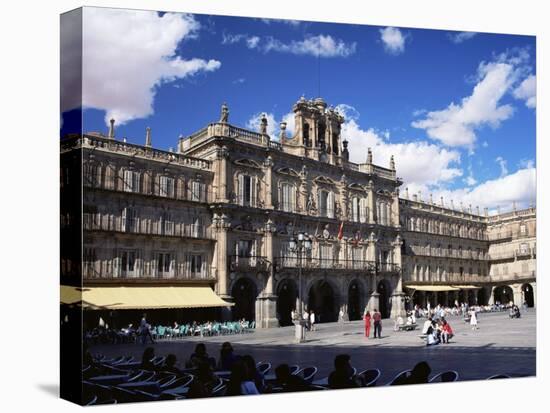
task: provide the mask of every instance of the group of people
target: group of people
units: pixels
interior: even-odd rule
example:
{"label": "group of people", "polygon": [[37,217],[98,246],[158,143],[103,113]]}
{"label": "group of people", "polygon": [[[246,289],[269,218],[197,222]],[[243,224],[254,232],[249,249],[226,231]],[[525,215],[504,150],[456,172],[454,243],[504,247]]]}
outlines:
{"label": "group of people", "polygon": [[422,334],[426,336],[426,345],[429,346],[436,345],[441,343],[448,344],[450,339],[455,335],[449,323],[443,318],[435,320],[429,317],[424,323]]}
{"label": "group of people", "polygon": [[509,313],[509,317],[512,318],[520,318],[521,316],[521,314],[518,306],[516,305],[514,305],[510,307]]}
{"label": "group of people", "polygon": [[380,312],[375,308],[374,311],[372,315],[371,315],[369,310],[366,307],[363,315],[363,319],[365,324],[365,336],[368,340],[369,336],[370,338],[371,322],[374,326],[374,338],[378,338],[381,339],[382,327],[382,316]]}
{"label": "group of people", "polygon": [[[304,312],[302,315],[302,319],[304,320],[305,324],[305,328],[309,331],[315,331],[316,327],[315,328],[316,322],[316,316],[314,311],[312,310],[308,312],[307,310],[304,310]],[[297,311],[292,310],[291,313],[291,318],[293,321],[297,319],[298,315]]]}

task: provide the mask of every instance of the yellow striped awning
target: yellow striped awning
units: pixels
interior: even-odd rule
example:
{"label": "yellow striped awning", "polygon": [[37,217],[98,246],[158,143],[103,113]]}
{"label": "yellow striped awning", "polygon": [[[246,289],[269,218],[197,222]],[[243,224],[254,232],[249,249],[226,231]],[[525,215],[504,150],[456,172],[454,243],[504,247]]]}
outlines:
{"label": "yellow striped awning", "polygon": [[85,287],[81,288],[61,285],[61,304],[81,304],[84,308],[99,309],[148,309],[226,307],[234,305],[223,300],[208,286],[164,286],[160,287],[152,286],[146,287],[142,286],[136,287]]}
{"label": "yellow striped awning", "polygon": [[455,286],[445,285],[417,285],[411,284],[409,285],[405,285],[406,288],[408,288],[419,291],[429,291],[436,292],[453,291],[457,291],[460,289]]}

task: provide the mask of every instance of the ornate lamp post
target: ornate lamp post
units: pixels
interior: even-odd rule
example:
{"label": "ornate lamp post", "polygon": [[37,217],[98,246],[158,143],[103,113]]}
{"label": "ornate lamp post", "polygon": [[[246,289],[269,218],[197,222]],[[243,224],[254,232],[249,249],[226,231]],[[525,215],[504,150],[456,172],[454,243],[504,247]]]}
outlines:
{"label": "ornate lamp post", "polygon": [[291,237],[289,244],[289,249],[292,253],[296,253],[298,262],[298,273],[299,277],[298,294],[298,302],[296,308],[294,321],[295,327],[295,335],[296,341],[300,343],[305,341],[305,326],[307,321],[303,319],[302,288],[302,256],[304,252],[307,253],[311,251],[312,247],[312,242],[309,236],[303,232],[298,232],[297,238]]}

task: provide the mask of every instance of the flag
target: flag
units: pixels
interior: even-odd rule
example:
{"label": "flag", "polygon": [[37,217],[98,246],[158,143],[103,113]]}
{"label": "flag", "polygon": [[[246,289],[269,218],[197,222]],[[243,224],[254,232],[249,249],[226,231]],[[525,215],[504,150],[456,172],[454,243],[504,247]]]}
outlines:
{"label": "flag", "polygon": [[342,240],[343,236],[343,220],[340,225],[337,237],[340,240]]}

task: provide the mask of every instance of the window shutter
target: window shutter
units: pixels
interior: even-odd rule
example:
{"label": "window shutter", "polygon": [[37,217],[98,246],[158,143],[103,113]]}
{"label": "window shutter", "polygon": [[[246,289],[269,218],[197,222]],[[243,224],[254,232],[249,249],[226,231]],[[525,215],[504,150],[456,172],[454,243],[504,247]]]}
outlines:
{"label": "window shutter", "polygon": [[125,232],[126,231],[127,223],[127,208],[124,208],[122,211],[121,227],[121,231]]}
{"label": "window shutter", "polygon": [[244,175],[240,174],[238,177],[237,193],[238,195],[238,204],[240,205],[244,205]]}
{"label": "window shutter", "polygon": [[334,218],[335,201],[335,197],[333,192],[332,191],[328,193],[327,206],[327,214],[329,218]]}
{"label": "window shutter", "polygon": [[325,211],[323,211],[322,198],[322,191],[320,190],[318,190],[317,195],[317,199],[318,197],[317,203],[318,211],[319,215],[323,215],[321,214]]}
{"label": "window shutter", "polygon": [[250,187],[251,194],[250,195],[251,205],[249,206],[256,207],[257,188],[257,184],[258,185],[256,176],[251,176],[250,179],[251,182]]}
{"label": "window shutter", "polygon": [[360,214],[359,218],[361,223],[365,223],[367,219],[367,199],[365,198],[361,198],[360,201]]}

